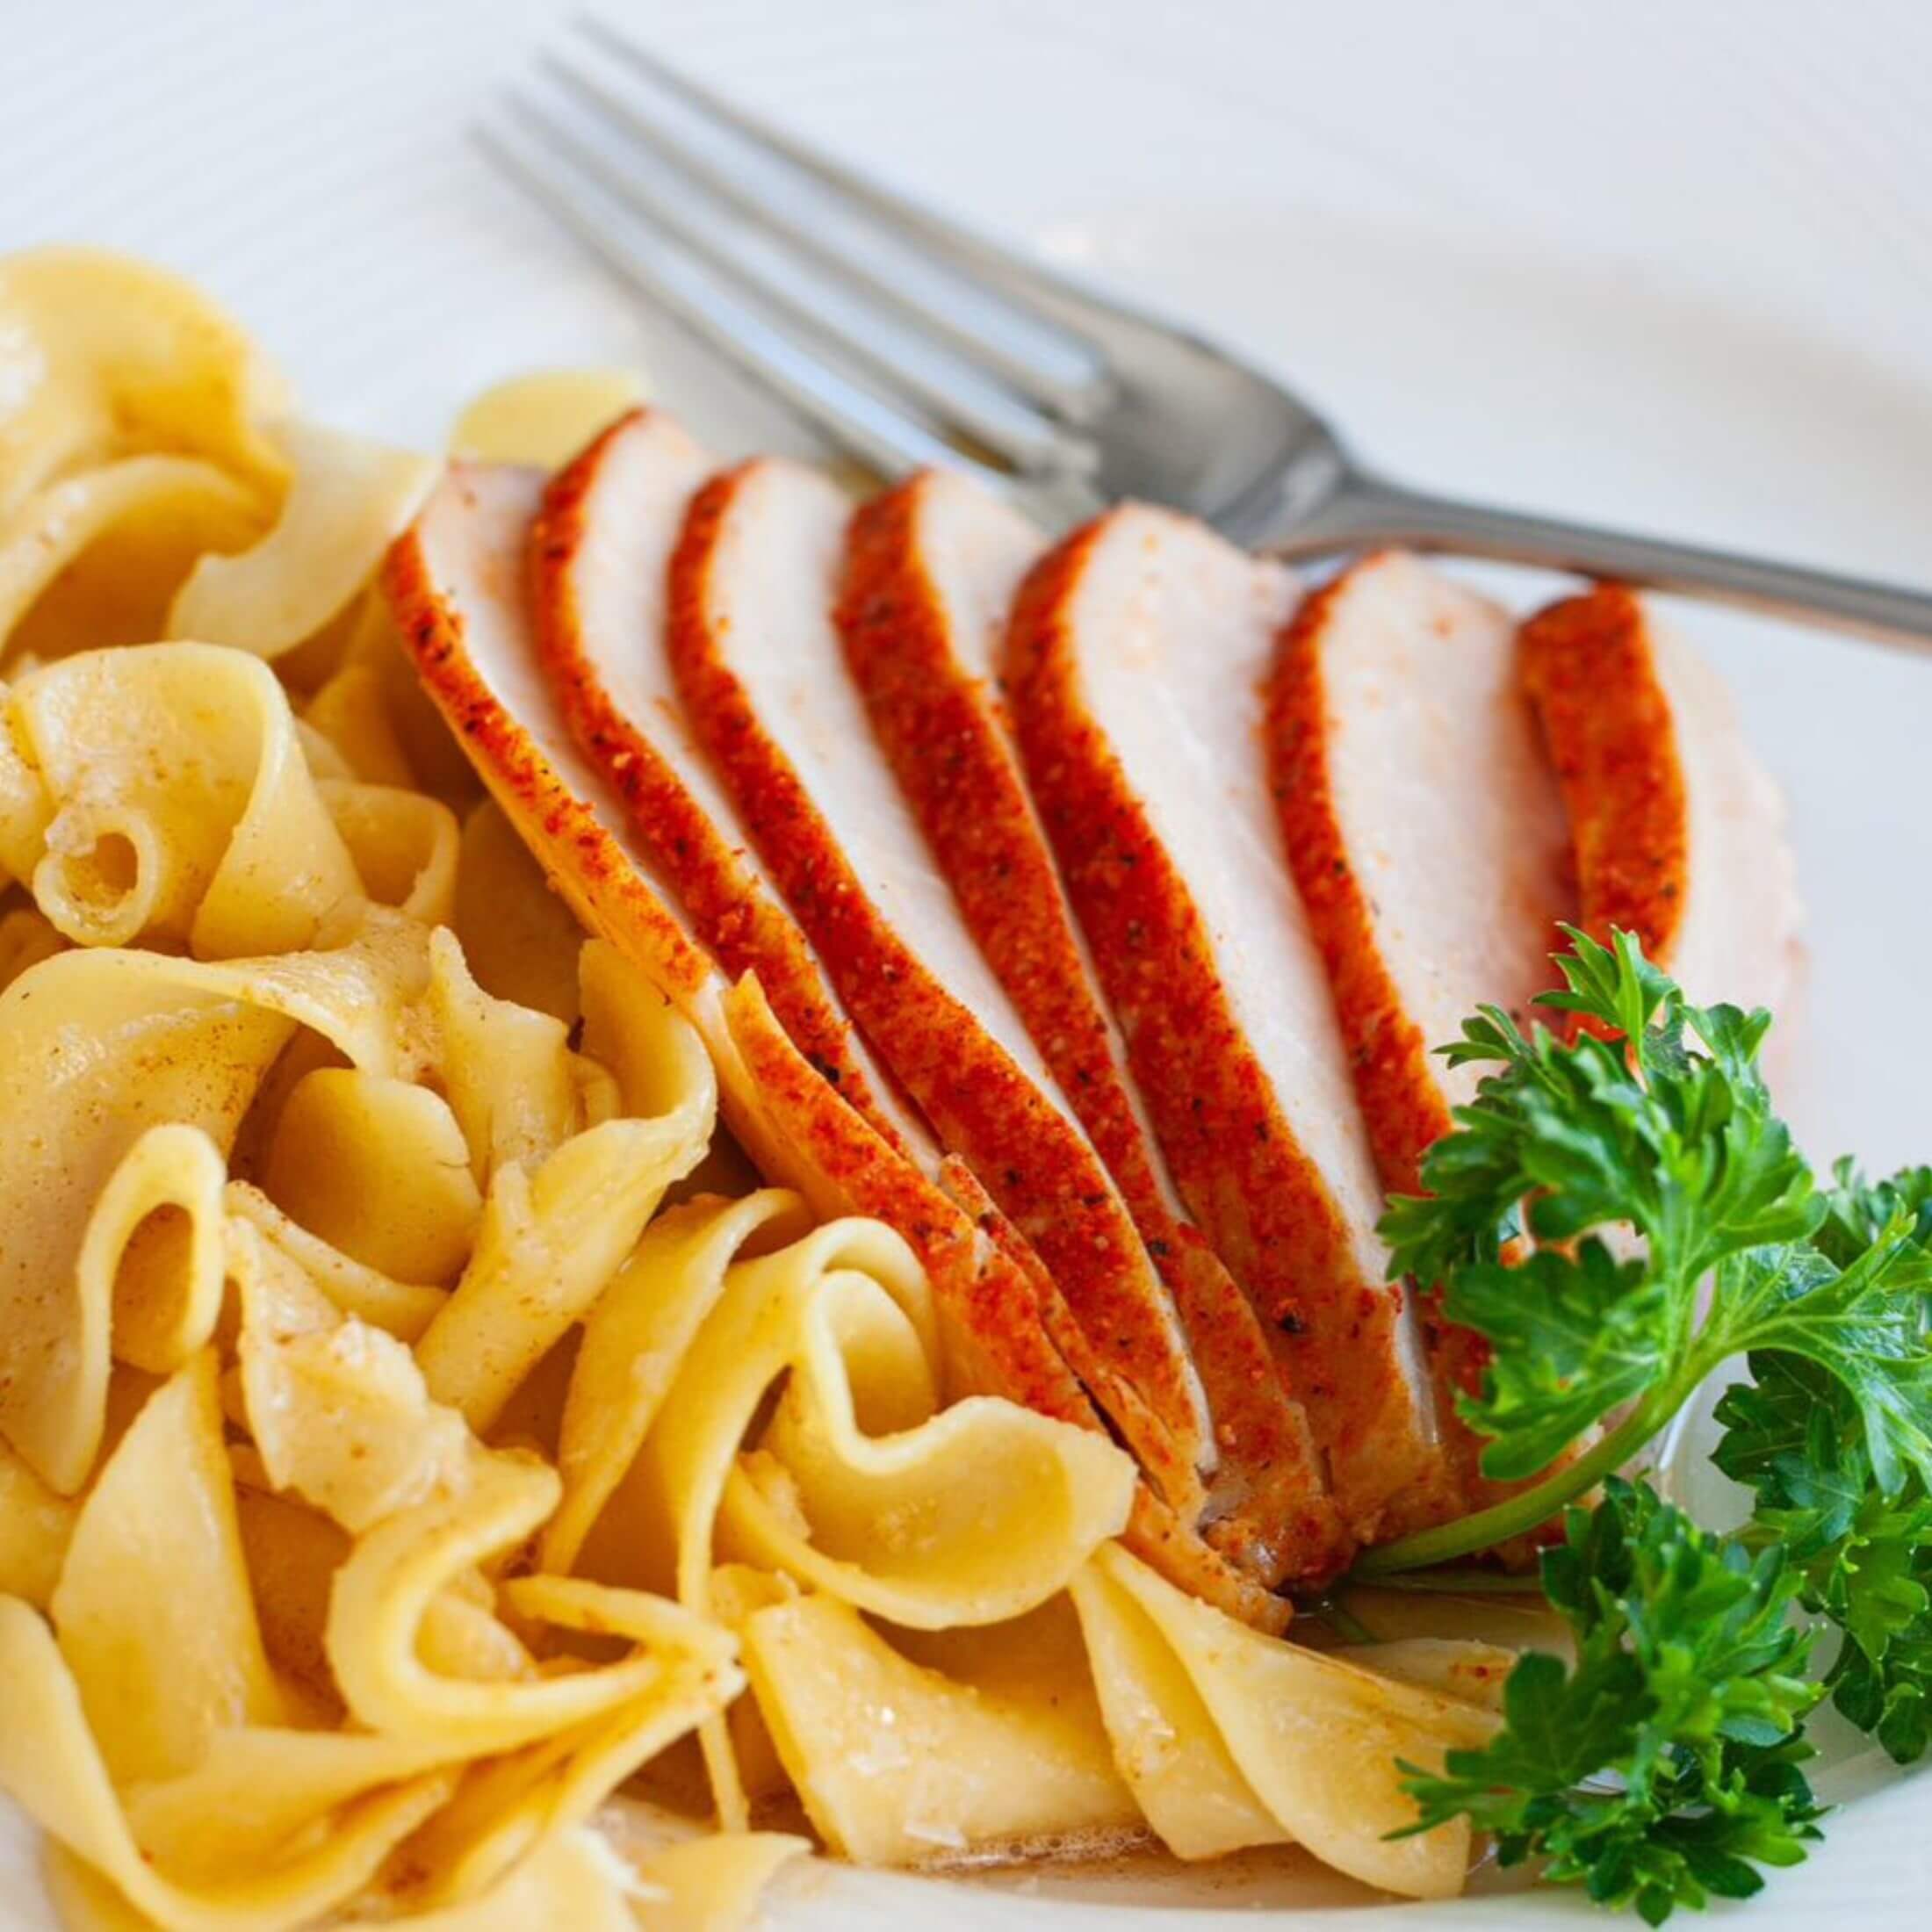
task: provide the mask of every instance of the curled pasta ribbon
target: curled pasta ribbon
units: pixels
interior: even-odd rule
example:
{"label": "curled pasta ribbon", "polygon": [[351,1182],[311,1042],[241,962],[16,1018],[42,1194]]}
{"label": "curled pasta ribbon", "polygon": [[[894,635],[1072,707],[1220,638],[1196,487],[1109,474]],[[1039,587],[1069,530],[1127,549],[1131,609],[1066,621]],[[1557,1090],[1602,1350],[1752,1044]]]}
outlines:
{"label": "curled pasta ribbon", "polygon": [[[737,1262],[690,1347],[642,1449],[642,1470],[674,1526],[680,1600],[702,1607],[707,1600],[715,1519],[732,1550],[861,1608],[915,1629],[989,1623],[1021,1613],[1059,1590],[1096,1546],[1125,1526],[1135,1481],[1131,1462],[1103,1438],[991,1398],[973,1397],[941,1409],[934,1311],[923,1272],[902,1239],[878,1222],[848,1220],[825,1225],[776,1252]],[[738,1454],[769,1388],[783,1376],[787,1386],[758,1453],[743,1462]]]}
{"label": "curled pasta ribbon", "polygon": [[55,246],[15,255],[0,263],[0,337],[7,345],[7,381],[0,386],[0,515],[54,476],[110,458],[159,451],[205,459],[272,503],[284,483],[283,462],[256,425],[285,409],[286,391],[280,378],[239,327],[193,285],[165,270],[105,251]]}
{"label": "curled pasta ribbon", "polygon": [[426,1086],[350,1069],[321,1066],[302,1076],[283,1099],[263,1179],[267,1193],[299,1222],[357,1261],[390,1278],[410,1283],[444,1284],[456,1277],[472,1251],[483,1209],[460,1128],[444,1099]]}
{"label": "curled pasta ribbon", "polygon": [[[182,984],[177,962],[148,955],[72,952],[45,961],[0,994],[0,1118],[36,1120],[37,1132],[0,1135],[0,1193],[11,1205],[0,1225],[0,1430],[45,1482],[68,1495],[84,1482],[103,1438],[118,1257],[113,1236],[132,1231],[124,1208],[131,1199],[192,1203],[201,1199],[203,1164],[190,1136],[198,1131],[219,1150],[230,1143],[256,1085],[295,1028],[282,1013],[235,1005],[215,990]],[[117,1200],[100,1198],[148,1132],[159,1134]],[[76,1056],[65,1044],[84,1025],[90,1050]],[[180,1164],[177,1179],[159,1171],[162,1153]],[[191,1287],[183,1307],[200,1306]],[[192,1332],[185,1314],[177,1331]]]}
{"label": "curled pasta ribbon", "polygon": [[439,802],[416,791],[386,784],[323,779],[317,789],[350,856],[361,886],[370,898],[432,926],[446,926],[454,910],[459,833],[455,814]]}
{"label": "curled pasta ribbon", "polygon": [[0,1118],[35,1121],[35,1132],[0,1135],[0,1195],[11,1207],[0,1222],[0,1433],[50,1488],[72,1495],[86,1479],[102,1440],[114,1317],[124,1314],[135,1358],[161,1373],[205,1338],[220,1295],[208,1243],[210,1184],[259,1087],[299,1026],[314,1030],[365,1071],[407,1078],[430,1063],[429,1021],[419,1006],[427,982],[427,935],[411,922],[373,916],[353,944],[335,951],[210,965],[147,953],[77,949],[43,961],[0,993]]}
{"label": "curled pasta ribbon", "polygon": [[242,1397],[253,1444],[273,1489],[299,1495],[354,1533],[466,1481],[472,1440],[459,1415],[432,1402],[408,1347],[385,1332],[342,1312],[294,1258],[244,1221],[227,1228],[227,1270],[238,1285],[241,1317],[237,1353]]}
{"label": "curled pasta ribbon", "polygon": [[961,1635],[936,1662],[905,1654],[847,1604],[827,1596],[809,1596],[755,1609],[740,1626],[746,1668],[780,1757],[816,1828],[837,1851],[869,1864],[912,1865],[978,1848],[1022,1849],[1049,1843],[1077,1849],[1137,1831],[1141,1819],[1133,1793],[1117,1770],[1080,1650],[1080,1637],[1063,1599],[1013,1624]]}
{"label": "curled pasta ribbon", "polygon": [[[810,1222],[797,1197],[782,1189],[764,1189],[731,1203],[704,1199],[665,1211],[653,1223],[588,1316],[561,1417],[558,1459],[564,1498],[544,1532],[540,1558],[545,1569],[566,1574],[574,1568],[588,1538],[638,1455],[649,1431],[703,1323],[724,1295],[728,1267],[754,1235],[803,1236]],[[609,1559],[620,1563],[627,1553],[614,1549]]]}
{"label": "curled pasta ribbon", "polygon": [[1466,1824],[1390,1843],[1385,1835],[1414,1820],[1395,1760],[1437,1765],[1449,1748],[1478,1747],[1495,1733],[1496,1694],[1515,1652],[1481,1642],[1406,1640],[1357,1656],[1323,1654],[1263,1633],[1177,1589],[1116,1543],[1106,1544],[1074,1576],[1068,1598],[992,1628],[887,1635],[827,1594],[775,1599],[749,1608],[737,1625],[758,1705],[784,1770],[820,1833],[836,1848],[870,1864],[915,1864],[965,1850],[1065,1842],[1149,1827],[1182,1858],[1212,1858],[1242,1848],[1298,1842],[1338,1870],[1398,1895],[1434,1898],[1460,1891],[1470,1849]]}
{"label": "curled pasta ribbon", "polygon": [[406,1342],[421,1334],[445,1299],[445,1292],[435,1287],[399,1282],[356,1260],[294,1221],[257,1188],[231,1179],[224,1192],[224,1208],[233,1237],[233,1222],[246,1222],[300,1268],[337,1308]]}
{"label": "curled pasta ribbon", "polygon": [[[508,1162],[533,1171],[555,1151],[578,1126],[577,1085],[572,1076],[567,1028],[559,1019],[487,994],[471,974],[463,949],[449,934],[437,934],[431,941],[429,1004],[441,1032],[444,1091],[468,1145],[474,1176],[480,1185]],[[573,985],[583,948],[580,938],[571,953]]]}
{"label": "curled pasta ribbon", "polygon": [[359,907],[364,894],[349,849],[307,770],[284,691],[267,668],[235,652],[192,644],[83,653],[30,674],[13,687],[11,702],[16,739],[43,786],[48,809],[30,883],[43,912],[66,936],[84,946],[126,946],[138,941],[185,943],[201,958],[287,951],[315,943],[327,921]]}
{"label": "curled pasta ribbon", "polygon": [[268,659],[278,658],[324,628],[363,589],[388,546],[412,521],[439,473],[434,460],[313,424],[294,421],[281,422],[272,436],[292,475],[276,523],[260,542],[235,554],[205,556],[180,588],[167,617],[166,636],[224,645]]}
{"label": "curled pasta ribbon", "polygon": [[1117,1545],[1100,1551],[1073,1587],[1099,1694],[1121,1770],[1153,1828],[1181,1856],[1205,1857],[1251,1844],[1295,1841],[1341,1871],[1402,1896],[1438,1899],[1460,1892],[1467,1871],[1469,1831],[1465,1820],[1393,1842],[1387,1835],[1414,1822],[1414,1803],[1402,1791],[1398,1760],[1438,1768],[1449,1748],[1479,1748],[1493,1735],[1498,1719],[1476,1703],[1259,1633],[1179,1591]]}
{"label": "curled pasta ribbon", "polygon": [[256,494],[209,461],[182,456],[144,454],[100,465],[60,479],[19,503],[0,523],[0,656],[61,657],[76,649],[147,641],[161,634],[171,593],[199,557],[240,549],[255,539],[263,523]]}
{"label": "curled pasta ribbon", "polygon": [[621,1637],[638,1645],[656,1668],[647,1689],[601,1717],[472,1770],[449,1805],[428,1827],[418,1849],[438,1876],[431,1888],[432,1900],[482,1890],[548,1835],[583,1823],[624,1780],[691,1730],[714,1719],[745,1686],[729,1634],[663,1598],[573,1579],[539,1576],[517,1579],[502,1587],[505,1603],[514,1614],[558,1630]]}
{"label": "curled pasta ribbon", "polygon": [[112,1348],[120,1359],[155,1373],[169,1373],[212,1337],[221,1310],[223,1290],[222,1195],[227,1176],[220,1151],[201,1128],[172,1123],[148,1128],[127,1150],[98,1198],[83,1235],[77,1266],[82,1280],[111,1284]]}
{"label": "curled pasta ribbon", "polygon": [[422,1740],[436,1739],[473,1755],[506,1751],[603,1715],[650,1690],[660,1668],[650,1656],[638,1654],[601,1668],[518,1681],[481,1681],[440,1672],[422,1659],[418,1639],[430,1604],[448,1585],[474,1566],[515,1547],[540,1526],[554,1507],[561,1489],[553,1470],[522,1453],[476,1452],[461,1486],[386,1519],[361,1538],[335,1578],[326,1641],[331,1669],[352,1716],[371,1730]]}
{"label": "curled pasta ribbon", "polygon": [[269,1667],[243,1565],[231,1474],[224,1448],[215,1356],[209,1349],[198,1353],[148,1399],[104,1467],[81,1510],[50,1605],[61,1653],[113,1777],[119,1783],[173,1775],[198,1761],[213,1734],[228,1724],[277,1722],[284,1709]]}
{"label": "curled pasta ribbon", "polygon": [[144,1855],[132,1831],[89,1727],[72,1677],[45,1622],[22,1602],[0,1597],[0,1681],[9,1685],[8,1723],[0,1728],[0,1782],[71,1856],[51,1862],[67,1922],[126,1924],[126,1913],[115,1914],[115,1892],[165,1932],[276,1932],[325,1916],[364,1887],[389,1855],[446,1797],[450,1782],[437,1774],[380,1787],[330,1818],[327,1833],[297,1838],[278,1858],[225,1877],[174,1876]]}
{"label": "curled pasta ribbon", "polygon": [[636,1245],[668,1187],[696,1166],[709,1145],[717,1114],[716,1078],[695,1031],[662,999],[642,986],[607,945],[595,941],[585,947],[581,966],[586,1050],[615,1078],[625,1113],[565,1140],[531,1174],[515,1159],[494,1168],[475,1246],[462,1279],[417,1345],[417,1358],[431,1392],[486,1432],[539,1359],[588,1309]]}

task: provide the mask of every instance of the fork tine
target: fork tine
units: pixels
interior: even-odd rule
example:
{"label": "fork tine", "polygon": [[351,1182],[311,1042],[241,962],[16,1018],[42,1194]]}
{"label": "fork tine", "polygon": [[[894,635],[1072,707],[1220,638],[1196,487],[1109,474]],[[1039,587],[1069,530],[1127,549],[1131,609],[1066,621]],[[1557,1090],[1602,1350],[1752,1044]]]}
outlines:
{"label": "fork tine", "polygon": [[741,169],[705,153],[631,106],[623,109],[636,136],[750,219],[940,335],[1017,389],[1074,422],[1087,422],[1111,398],[1112,377],[1101,349],[1028,299],[1040,277],[1020,257],[977,237],[822,155],[687,77],[603,19],[586,14],[573,21],[578,32],[710,126],[803,192],[779,196],[791,206],[775,208],[769,182],[761,191]]}
{"label": "fork tine", "polygon": [[[1095,459],[1092,447],[946,348],[811,265],[792,260],[792,250],[735,245],[726,241],[716,203],[673,169],[624,167],[600,147],[579,143],[573,157],[611,193],[703,261],[842,356],[854,360],[979,446],[999,456],[1022,473],[1044,477],[1091,472]],[[601,81],[552,54],[540,59],[545,73],[619,142],[657,154],[658,144],[639,133],[642,116]]]}
{"label": "fork tine", "polygon": [[574,142],[541,109],[512,94],[508,104],[526,132],[519,135],[481,123],[472,133],[487,158],[616,272],[671,314],[746,376],[828,436],[835,444],[892,479],[933,465],[974,467],[997,488],[1004,479],[962,457],[929,427],[893,407],[802,349],[754,310],[717,288],[705,271],[633,213],[614,205],[607,191],[571,160]]}

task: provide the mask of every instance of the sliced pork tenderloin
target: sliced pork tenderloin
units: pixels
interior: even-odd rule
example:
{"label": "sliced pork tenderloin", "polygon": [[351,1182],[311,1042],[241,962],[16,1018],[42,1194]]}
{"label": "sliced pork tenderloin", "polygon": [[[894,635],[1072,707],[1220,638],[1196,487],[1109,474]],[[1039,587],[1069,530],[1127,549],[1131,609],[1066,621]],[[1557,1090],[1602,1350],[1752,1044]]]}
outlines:
{"label": "sliced pork tenderloin", "polygon": [[[1559,921],[1576,915],[1563,801],[1515,672],[1515,622],[1506,611],[1402,553],[1367,557],[1304,600],[1280,636],[1269,693],[1266,738],[1285,847],[1326,970],[1361,1109],[1384,1186],[1397,1193],[1418,1193],[1422,1155],[1452,1127],[1452,1108],[1473,1100],[1483,1068],[1452,1065],[1431,1049],[1459,1037],[1462,1018],[1488,1002],[1532,1024],[1533,997],[1552,984]],[[1481,1445],[1453,1414],[1454,1394],[1476,1388],[1489,1352],[1480,1336],[1441,1321],[1434,1301],[1425,1303],[1444,1431],[1475,1500],[1488,1494],[1475,1467]]]}
{"label": "sliced pork tenderloin", "polygon": [[787,912],[736,822],[735,812],[685,723],[664,647],[667,568],[691,498],[717,465],[674,420],[660,412],[636,410],[611,425],[551,480],[531,529],[530,573],[538,645],[550,685],[582,757],[624,801],[630,836],[645,849],[703,942],[732,977],[753,971],[773,1011],[799,1050],[888,1141],[903,1151],[925,1135],[844,1018],[804,936]]}
{"label": "sliced pork tenderloin", "polygon": [[1267,743],[1286,850],[1326,966],[1378,1167],[1390,1189],[1416,1192],[1422,1154],[1451,1127],[1450,1109],[1473,1099],[1482,1069],[1451,1066],[1432,1049],[1460,1037],[1461,1020],[1484,1002],[1528,1022],[1534,997],[1554,983],[1550,957],[1578,907],[1563,801],[1515,672],[1515,622],[1504,609],[1398,552],[1366,558],[1303,601],[1281,636],[1270,688]]}
{"label": "sliced pork tenderloin", "polygon": [[797,1188],[821,1215],[866,1213],[892,1224],[919,1251],[947,1316],[955,1364],[965,1385],[997,1391],[1048,1414],[1098,1427],[1091,1404],[1044,1332],[1035,1281],[926,1174],[897,1154],[802,1055],[775,1020],[754,979],[732,984],[692,935],[674,899],[655,883],[651,856],[631,840],[623,806],[577,750],[543,675],[524,590],[525,546],[544,487],[537,472],[456,464],[386,560],[384,586],[421,677],[485,782],[586,927],[609,940],[698,1029],[717,1069],[725,1122],[768,1179]]}
{"label": "sliced pork tenderloin", "polygon": [[952,1151],[960,1155],[1042,1257],[1081,1331],[1090,1391],[1184,1520],[1200,1512],[1216,1459],[1204,1399],[1171,1305],[1115,1188],[970,934],[898,788],[847,673],[832,615],[851,502],[828,478],[795,463],[761,459],[712,480],[695,500],[670,570],[669,650],[688,717],[715,762],[759,851],[826,966],[849,1013]]}
{"label": "sliced pork tenderloin", "polygon": [[[718,1071],[724,1120],[768,1179],[797,1188],[822,1216],[861,1213],[892,1225],[921,1256],[944,1323],[948,1372],[956,1392],[991,1392],[1080,1427],[1103,1427],[1080,1380],[1051,1337],[1071,1328],[1056,1284],[959,1162],[942,1159],[917,1123],[908,1123],[904,1153],[889,1144],[797,1048],[774,1015],[754,976],[732,984],[700,943],[650,851],[634,838],[624,802],[577,747],[543,668],[526,593],[525,560],[544,481],[533,472],[458,465],[390,554],[384,585],[420,676],[487,786],[586,926],[610,941],[698,1029]],[[1292,1606],[1222,1556],[1143,1482],[1124,1540],[1179,1586],[1265,1630],[1285,1626]]]}
{"label": "sliced pork tenderloin", "polygon": [[1236,1544],[1245,1564],[1263,1574],[1308,1575],[1335,1561],[1338,1527],[1301,1406],[1287,1392],[1254,1310],[1182,1208],[1127,1072],[1124,1046],[1099,993],[1092,962],[1072,917],[1020,767],[994,677],[1012,595],[1044,545],[1036,530],[989,492],[959,474],[925,472],[861,507],[848,528],[835,620],[848,665],[880,743],[971,933],[1116,1185],[1171,1294],[1208,1397],[1221,1460],[1208,1503],[1217,1542]]}
{"label": "sliced pork tenderloin", "polygon": [[1782,795],[1744,739],[1728,689],[1710,666],[1656,619],[1649,604],[1623,586],[1605,585],[1550,606],[1525,623],[1519,636],[1519,674],[1538,715],[1568,811],[1582,925],[1601,938],[1614,926],[1637,934],[1649,957],[1679,980],[1692,1000],[1782,1008],[1797,977],[1801,910]]}
{"label": "sliced pork tenderloin", "polygon": [[1317,947],[1286,863],[1262,746],[1262,692],[1277,634],[1297,596],[1294,578],[1233,548],[1202,526],[1161,510],[1129,505],[1074,533],[1032,570],[1015,603],[1007,643],[1009,689],[1027,773],[1180,1193],[1261,1316],[1290,1390],[1306,1404],[1347,1528],[1367,1543],[1457,1514],[1461,1484],[1440,1436],[1412,1297],[1385,1280],[1387,1256],[1374,1232],[1382,1198]]}

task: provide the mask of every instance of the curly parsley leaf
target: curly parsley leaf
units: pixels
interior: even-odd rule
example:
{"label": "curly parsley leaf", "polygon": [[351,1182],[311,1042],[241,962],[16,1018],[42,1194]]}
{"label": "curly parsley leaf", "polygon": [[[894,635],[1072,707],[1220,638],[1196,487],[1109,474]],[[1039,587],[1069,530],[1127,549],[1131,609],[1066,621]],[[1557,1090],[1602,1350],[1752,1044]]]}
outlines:
{"label": "curly parsley leaf", "polygon": [[1576,1635],[1575,1664],[1533,1653],[1517,1664],[1505,1689],[1504,1727],[1484,1749],[1449,1752],[1440,1774],[1402,1765],[1421,1832],[1460,1815],[1495,1835],[1503,1864],[1541,1857],[1549,1880],[1580,1885],[1601,1904],[1633,1906],[1650,1924],[1712,1896],[1744,1898],[1762,1887],[1761,1868],[1799,1862],[1820,1814],[1803,1776],[1802,1719],[1821,1691],[1803,1675],[1810,1640],[1787,1615],[1800,1583],[1775,1546],[1755,1554],[1703,1531],[1645,1487],[1612,1480],[1597,1508],[1568,1512],[1565,1543],[1544,1554],[1544,1585]]}
{"label": "curly parsley leaf", "polygon": [[[1822,1189],[1775,1111],[1757,1062],[1770,1018],[1724,1006],[1698,1008],[1619,931],[1608,947],[1571,929],[1572,951],[1556,958],[1566,984],[1540,1003],[1577,1021],[1574,1034],[1523,1028],[1498,1008],[1480,1012],[1447,1057],[1493,1069],[1422,1167],[1426,1196],[1394,1200],[1382,1225],[1394,1273],[1439,1286],[1447,1315],[1486,1337],[1491,1357],[1480,1389],[1458,1397],[1463,1418],[1483,1438],[1482,1472],[1511,1482],[1553,1472],[1496,1508],[1369,1553],[1359,1568],[1384,1575],[1474,1553],[1534,1527],[1629,1460],[1724,1360],[1747,1351],[1796,1356],[1827,1371],[1855,1408],[1878,1488],[1890,1497],[1909,1476],[1932,1488],[1932,1363],[1921,1313],[1932,1284],[1932,1170],[1870,1187],[1845,1173]],[[1615,1426],[1566,1464],[1558,1459],[1605,1417]]]}
{"label": "curly parsley leaf", "polygon": [[1727,1388],[1715,1412],[1725,1431],[1712,1458],[1726,1473],[1756,1493],[1749,1541],[1782,1546],[1801,1580],[1800,1600],[1842,1633],[1837,1655],[1826,1678],[1837,1708],[1901,1763],[1916,1761],[1932,1744],[1932,1474],[1926,1468],[1927,1379],[1922,1352],[1932,1305],[1932,1171],[1921,1169],[1871,1185],[1841,1164],[1818,1245],[1843,1263],[1843,1272],[1883,1268],[1892,1290],[1849,1330],[1843,1346],[1855,1365],[1763,1350],[1748,1358],[1753,1381]]}

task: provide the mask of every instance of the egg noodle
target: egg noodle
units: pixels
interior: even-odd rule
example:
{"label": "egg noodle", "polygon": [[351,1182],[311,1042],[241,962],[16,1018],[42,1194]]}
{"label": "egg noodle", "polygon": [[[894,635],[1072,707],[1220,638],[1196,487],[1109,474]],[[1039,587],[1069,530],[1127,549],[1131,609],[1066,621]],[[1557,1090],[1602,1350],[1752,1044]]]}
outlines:
{"label": "egg noodle", "polygon": [[[116,256],[54,249],[0,263],[0,1784],[46,1831],[49,1892],[68,1926],[252,1931],[407,1913],[437,1928],[739,1925],[775,1871],[812,1849],[890,1866],[1150,1832],[1184,1859],[1291,1842],[1373,1885],[1417,1897],[1456,1892],[1471,1856],[1465,1824],[1390,1842],[1413,1813],[1395,1768],[1483,1742],[1495,1727],[1497,1619],[1343,1655],[1255,1632],[1167,1583],[1120,1546],[1135,1472],[1107,1438],[950,1386],[928,1284],[898,1234],[859,1219],[817,1225],[797,1195],[764,1186],[717,1128],[717,1084],[698,1034],[602,942],[586,941],[413,682],[372,574],[435,481],[439,464],[305,422],[247,338],[191,287]],[[597,380],[558,378],[490,400],[468,432],[486,454],[558,458],[630,397]]]}

